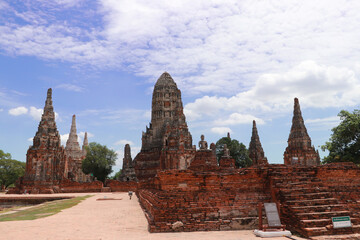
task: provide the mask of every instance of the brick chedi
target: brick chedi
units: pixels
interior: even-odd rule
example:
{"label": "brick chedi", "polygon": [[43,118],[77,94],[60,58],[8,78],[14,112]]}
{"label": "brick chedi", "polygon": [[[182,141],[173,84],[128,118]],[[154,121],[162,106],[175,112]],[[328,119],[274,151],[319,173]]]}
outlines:
{"label": "brick chedi", "polygon": [[83,173],[82,168],[82,161],[86,156],[85,144],[88,144],[87,136],[87,132],[85,135],[83,148],[81,150],[78,140],[78,138],[76,126],[76,116],[74,115],[73,114],[71,127],[69,137],[66,143],[65,151],[67,156],[68,156],[68,178],[74,181],[81,182],[86,182],[90,181],[90,175],[87,175]]}
{"label": "brick chedi", "polygon": [[192,137],[189,131],[183,111],[183,106],[181,96],[181,92],[168,72],[164,72],[157,81],[153,90],[152,103],[151,122],[142,136],[142,145],[141,152],[136,156],[135,160],[136,164],[135,168],[138,179],[144,179],[155,176],[157,170],[164,169],[187,169],[195,154],[195,150],[192,145]]}
{"label": "brick chedi", "polygon": [[33,145],[29,147],[27,152],[26,169],[25,175],[23,181],[24,185],[50,185],[58,183],[62,179],[67,176],[67,158],[65,153],[65,149],[61,146],[60,136],[56,126],[54,109],[52,103],[52,88],[48,89],[44,110],[36,134],[33,139]]}
{"label": "brick chedi", "polygon": [[251,140],[249,146],[249,157],[252,161],[252,165],[264,165],[268,164],[268,160],[267,159],[264,155],[264,153],[259,137],[256,125],[256,122],[257,121],[253,120],[253,124]]}
{"label": "brick chedi", "polygon": [[311,140],[307,132],[301,112],[299,102],[296,97],[294,100],[294,108],[291,131],[288,140],[288,146],[284,153],[284,164],[289,165],[298,165],[309,166],[320,165],[320,158],[318,153],[315,149],[311,144]]}
{"label": "brick chedi", "polygon": [[134,165],[131,155],[131,151],[130,146],[129,144],[126,144],[124,148],[124,154],[122,170],[120,175],[119,178],[120,181],[135,181],[137,180],[135,172]]}

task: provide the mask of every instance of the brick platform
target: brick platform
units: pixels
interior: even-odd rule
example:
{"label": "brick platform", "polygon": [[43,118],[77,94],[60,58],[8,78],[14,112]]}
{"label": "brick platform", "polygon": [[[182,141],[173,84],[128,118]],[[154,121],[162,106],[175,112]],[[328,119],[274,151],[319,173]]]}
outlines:
{"label": "brick platform", "polygon": [[[235,169],[231,172],[220,169],[211,171],[173,170],[158,172],[157,176],[151,181],[140,183],[138,194],[141,204],[145,211],[149,224],[149,231],[154,232],[185,231],[220,230],[251,229],[257,228],[258,219],[257,206],[258,202],[266,202],[277,201],[281,203],[281,219],[288,229],[307,237],[326,235],[353,234],[360,232],[360,169],[352,164],[343,163],[314,167],[302,167],[279,165],[273,165],[240,169]],[[331,222],[331,216],[350,216],[353,224],[353,228],[332,229]]]}

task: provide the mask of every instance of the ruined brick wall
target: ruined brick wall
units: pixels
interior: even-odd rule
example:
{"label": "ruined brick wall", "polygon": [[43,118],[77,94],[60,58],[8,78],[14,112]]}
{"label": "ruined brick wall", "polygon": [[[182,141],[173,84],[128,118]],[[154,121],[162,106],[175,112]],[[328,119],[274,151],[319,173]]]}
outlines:
{"label": "ruined brick wall", "polygon": [[139,197],[141,204],[145,210],[147,218],[149,222],[151,232],[161,232],[174,231],[173,226],[175,222],[179,221],[184,225],[179,230],[186,231],[219,230],[252,229],[256,227],[258,222],[257,213],[257,206],[258,202],[266,202],[270,201],[270,193],[267,192],[266,181],[261,170],[254,168],[243,170],[238,170],[231,173],[219,170],[215,172],[197,172],[189,170],[175,170],[158,172],[157,176],[153,180],[152,189],[143,189],[144,185],[151,186],[147,183],[140,184]]}
{"label": "ruined brick wall", "polygon": [[110,187],[112,193],[113,192],[121,192],[136,191],[138,186],[138,183],[134,181],[127,181],[127,182],[115,180],[114,180],[109,179],[105,181],[105,185],[106,187]]}
{"label": "ruined brick wall", "polygon": [[327,187],[327,189],[342,200],[350,202],[351,201],[360,201],[360,168],[355,165],[356,164],[351,163],[347,163],[335,163],[327,164],[318,168],[317,173],[317,178],[321,179],[322,184]]}
{"label": "ruined brick wall", "polygon": [[103,188],[103,184],[101,181],[97,181],[81,183],[66,179],[64,180],[63,180],[59,186],[59,192],[64,193],[71,193],[90,192],[101,192],[102,188]]}

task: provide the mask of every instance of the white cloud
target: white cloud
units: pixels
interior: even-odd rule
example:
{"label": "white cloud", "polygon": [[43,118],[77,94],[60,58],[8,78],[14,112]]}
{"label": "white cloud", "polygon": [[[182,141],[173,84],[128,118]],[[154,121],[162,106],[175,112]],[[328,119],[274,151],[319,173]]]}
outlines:
{"label": "white cloud", "polygon": [[132,142],[132,141],[124,139],[120,140],[114,143],[114,145],[122,145],[129,144],[130,146],[135,144]]}
{"label": "white cloud", "polygon": [[63,89],[69,91],[79,92],[83,92],[84,90],[85,89],[81,87],[73,84],[62,84],[58,85],[54,88],[58,88]]}
{"label": "white cloud", "polygon": [[13,108],[8,111],[9,114],[15,116],[23,115],[28,113],[28,109],[26,107],[20,106],[22,107]]}
{"label": "white cloud", "polygon": [[97,25],[87,24],[89,20],[88,11],[80,12],[75,21],[65,21],[59,16],[68,14],[68,6],[80,6],[83,1],[57,0],[57,12],[65,14],[51,14],[46,7],[52,10],[54,6],[47,1],[36,1],[34,8],[41,2],[42,11],[32,11],[31,19],[39,19],[34,14],[46,19],[46,23],[31,20],[29,24],[20,24],[8,16],[8,24],[0,27],[0,48],[9,54],[35,56],[46,59],[66,61],[81,65],[90,65],[101,68],[125,68],[140,75],[149,76],[153,82],[165,69],[173,74],[183,92],[202,93],[220,93],[228,96],[240,91],[247,91],[261,74],[273,71],[284,71],[293,65],[308,59],[327,65],[338,65],[348,67],[360,58],[357,49],[360,33],[357,29],[360,18],[356,10],[360,7],[360,1],[314,1],[306,0],[301,2],[284,0],[275,2],[267,1],[255,2],[250,0],[240,1],[195,1],[186,0],[177,2],[161,0],[148,1],[140,0],[100,0],[98,4],[91,5],[89,11],[97,13]]}
{"label": "white cloud", "polygon": [[[298,97],[300,102],[301,108],[306,108],[310,107],[317,108],[344,107],[355,106],[358,102],[358,92],[360,92],[360,80],[353,70],[347,68],[343,68],[319,64],[313,61],[305,61],[296,66],[288,71],[281,73],[270,73],[261,75],[252,87],[231,97],[205,96],[185,105],[185,113],[190,115],[190,120],[214,119],[214,123],[218,124],[229,125],[237,123],[250,123],[254,118],[260,124],[267,120],[287,112],[292,109],[294,97]],[[226,120],[217,116],[229,116]]]}
{"label": "white cloud", "polygon": [[0,112],[3,112],[3,110],[4,109],[0,108]]}
{"label": "white cloud", "polygon": [[[29,108],[23,107],[23,106],[21,107],[13,108],[8,111],[10,115],[16,116],[23,115],[27,115],[31,116],[34,120],[39,121],[40,121],[43,113],[43,109],[32,106]],[[59,115],[56,111],[55,113],[55,119],[56,121],[60,120]]]}
{"label": "white cloud", "polygon": [[[35,120],[40,121],[43,113],[43,109],[41,109],[31,106],[30,109],[29,113],[31,117]],[[56,113],[55,116],[56,118]]]}
{"label": "white cloud", "polygon": [[69,137],[69,136],[68,132],[67,134],[64,134],[60,135],[61,143],[63,146],[66,146],[66,143]]}
{"label": "white cloud", "polygon": [[212,129],[211,127],[211,132],[215,133],[219,135],[224,135],[228,133],[228,132],[230,133],[232,132],[230,128],[226,127],[213,127]]}
{"label": "white cloud", "polygon": [[246,124],[250,124],[255,119],[258,124],[262,124],[266,123],[261,119],[249,114],[233,113],[225,119],[219,119],[214,122],[215,125],[231,125]]}
{"label": "white cloud", "polygon": [[27,141],[32,142],[33,142],[33,137],[29,138],[28,137]]}
{"label": "white cloud", "polygon": [[305,124],[313,129],[323,130],[326,129],[330,129],[336,126],[340,123],[340,117],[336,116],[333,116],[329,117],[312,119],[307,119],[305,120]]}

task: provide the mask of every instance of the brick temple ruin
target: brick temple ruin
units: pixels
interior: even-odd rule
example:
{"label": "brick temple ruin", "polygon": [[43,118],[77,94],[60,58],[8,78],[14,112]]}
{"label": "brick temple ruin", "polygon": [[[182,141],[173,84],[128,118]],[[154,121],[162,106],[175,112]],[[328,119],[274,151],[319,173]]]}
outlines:
{"label": "brick temple ruin", "polygon": [[142,147],[140,153],[135,157],[134,161],[136,162],[135,167],[136,175],[139,180],[155,176],[158,170],[173,169],[187,169],[194,158],[196,151],[192,144],[192,137],[188,129],[183,110],[183,106],[181,98],[181,92],[172,78],[169,73],[165,72],[160,77],[155,84],[152,97],[151,122],[142,135]]}
{"label": "brick temple ruin", "polygon": [[[298,99],[294,100],[294,114],[287,147],[284,154],[284,164],[268,164],[262,147],[254,120],[249,152],[253,164],[250,168],[235,169],[234,161],[224,149],[224,155],[217,164],[215,152],[209,149],[202,136],[198,151],[193,147],[182,110],[180,91],[168,73],[164,73],[157,82],[154,89],[152,105],[152,121],[143,136],[143,147],[135,160],[139,159],[136,169],[140,180],[137,193],[149,223],[149,232],[194,231],[253,229],[258,228],[258,203],[275,202],[281,205],[281,221],[290,230],[306,237],[329,235],[360,233],[360,168],[352,163],[343,163],[320,165],[319,154],[312,145],[303,120]],[[333,229],[331,218],[335,216],[350,216],[353,226],[348,228]],[[165,157],[170,149],[175,150],[170,159]],[[174,114],[170,111],[179,108]],[[174,107],[171,103],[177,103]]]}
{"label": "brick temple ruin", "polygon": [[90,182],[90,176],[83,173],[81,167],[81,161],[85,158],[86,154],[85,146],[88,144],[87,135],[85,135],[83,147],[81,150],[78,141],[78,137],[76,131],[76,119],[74,114],[70,132],[65,149],[61,144],[60,135],[57,129],[52,99],[52,88],[47,90],[47,96],[43,113],[36,133],[33,139],[33,144],[27,150],[25,175],[18,180],[15,188],[11,189],[9,193],[46,193],[69,192],[84,192],[101,191],[103,184],[98,181]]}
{"label": "brick temple ruin", "polygon": [[[56,127],[50,89],[49,88],[43,115],[37,132],[27,154],[26,175],[18,181],[16,191],[21,192],[27,191],[33,193],[104,191],[135,191],[149,224],[149,232],[195,231],[256,229],[259,223],[258,208],[259,203],[271,202],[280,203],[281,221],[288,229],[305,237],[360,233],[360,168],[352,163],[337,163],[321,165],[319,154],[312,145],[303,120],[298,99],[294,98],[294,113],[287,147],[284,153],[284,164],[269,164],[261,144],[255,121],[253,122],[252,135],[249,147],[249,155],[253,163],[251,167],[236,169],[235,160],[231,158],[228,149],[224,145],[224,154],[218,163],[215,152],[215,144],[211,143],[209,148],[203,134],[198,144],[198,150],[193,144],[183,111],[181,93],[172,77],[166,72],[160,76],[155,85],[152,97],[151,122],[142,135],[142,148],[133,161],[131,157],[130,145],[125,145],[124,151],[123,168],[119,180],[107,180],[104,188],[101,182],[87,182],[87,176],[79,173],[79,164],[84,154],[77,141],[75,115],[73,119],[69,139],[65,148],[60,145],[60,137]],[[335,229],[332,224],[331,217],[350,216],[353,227]],[[85,138],[83,146],[87,144]]]}

